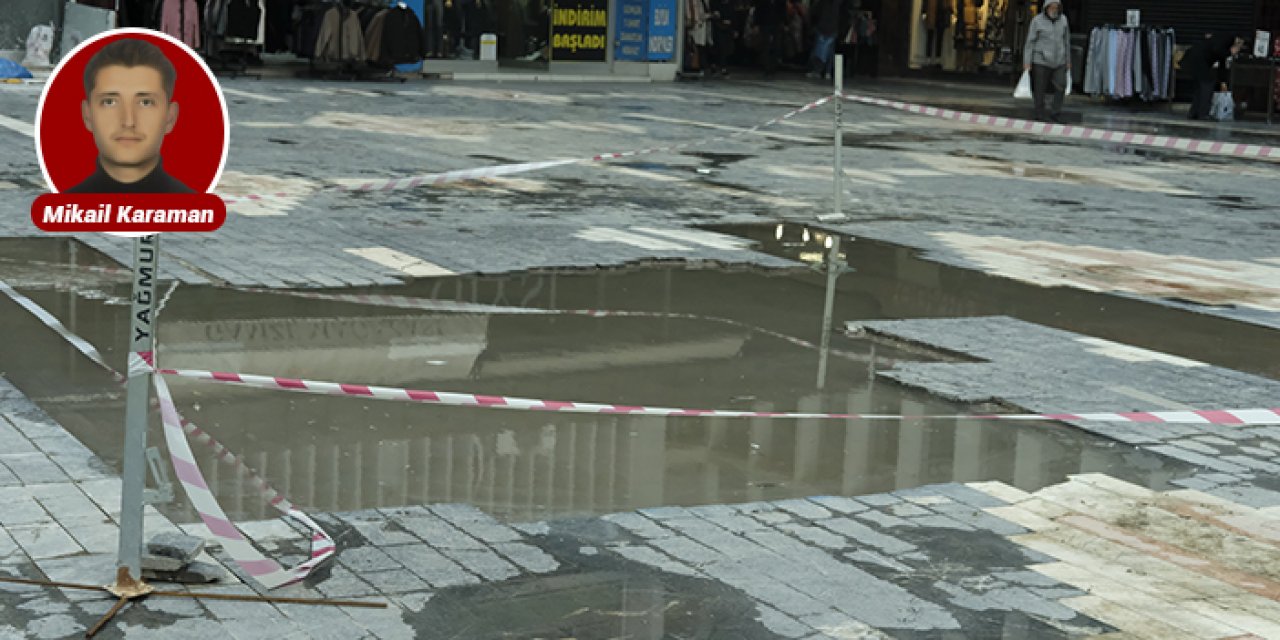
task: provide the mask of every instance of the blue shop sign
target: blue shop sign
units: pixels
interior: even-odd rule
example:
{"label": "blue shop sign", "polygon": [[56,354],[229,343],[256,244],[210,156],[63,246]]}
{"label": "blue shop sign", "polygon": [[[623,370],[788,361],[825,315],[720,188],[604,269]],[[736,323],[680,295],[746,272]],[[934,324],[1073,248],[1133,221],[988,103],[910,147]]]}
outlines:
{"label": "blue shop sign", "polygon": [[616,43],[615,60],[622,61],[644,61],[648,59],[648,10],[649,0],[617,0],[617,7],[619,14],[616,24]]}
{"label": "blue shop sign", "polygon": [[676,17],[677,5],[676,0],[648,0],[648,44],[647,48],[648,60],[656,62],[674,60],[676,37]]}

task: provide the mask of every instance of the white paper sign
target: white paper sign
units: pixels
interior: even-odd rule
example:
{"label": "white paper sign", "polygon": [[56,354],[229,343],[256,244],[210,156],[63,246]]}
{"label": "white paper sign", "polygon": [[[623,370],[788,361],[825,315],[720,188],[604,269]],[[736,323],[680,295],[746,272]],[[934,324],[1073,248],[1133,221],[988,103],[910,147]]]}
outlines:
{"label": "white paper sign", "polygon": [[1271,32],[1260,30],[1256,31],[1253,53],[1254,57],[1261,58],[1269,57],[1271,36]]}
{"label": "white paper sign", "polygon": [[1131,27],[1137,27],[1141,25],[1141,10],[1127,10],[1127,15],[1126,26]]}

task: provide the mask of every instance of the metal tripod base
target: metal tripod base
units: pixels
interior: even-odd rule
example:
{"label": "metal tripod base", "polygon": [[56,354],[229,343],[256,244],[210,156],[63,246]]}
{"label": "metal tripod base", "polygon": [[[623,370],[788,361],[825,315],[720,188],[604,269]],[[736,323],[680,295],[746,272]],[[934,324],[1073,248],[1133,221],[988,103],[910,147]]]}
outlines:
{"label": "metal tripod base", "polygon": [[115,584],[104,587],[105,590],[119,598],[130,599],[140,598],[154,592],[154,588],[141,579],[134,579],[130,573],[127,567],[119,567]]}
{"label": "metal tripod base", "polygon": [[127,568],[121,567],[118,571],[116,584],[103,586],[0,576],[0,582],[73,589],[100,591],[119,598],[105,615],[86,632],[85,637],[92,638],[129,603],[152,596],[161,597],[199,598],[251,602],[300,604],[376,608],[387,608],[386,602],[377,602],[250,595],[157,591],[150,585],[141,580],[135,579],[130,575]]}

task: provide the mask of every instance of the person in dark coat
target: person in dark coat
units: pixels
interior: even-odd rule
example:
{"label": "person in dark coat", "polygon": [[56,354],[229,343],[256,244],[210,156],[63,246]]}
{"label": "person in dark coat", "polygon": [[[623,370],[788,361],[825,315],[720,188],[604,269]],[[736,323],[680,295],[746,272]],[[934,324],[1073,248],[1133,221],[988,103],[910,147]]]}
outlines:
{"label": "person in dark coat", "polygon": [[725,77],[729,76],[728,64],[733,53],[737,34],[734,29],[734,20],[735,4],[734,0],[710,0],[710,13],[708,17],[712,31],[712,44],[708,49],[710,56],[709,72],[712,76],[718,73]]}
{"label": "person in dark coat", "polygon": [[766,76],[770,76],[778,67],[783,57],[785,32],[788,18],[787,0],[755,0],[754,10],[752,14],[753,27],[759,30],[759,36],[761,60]]}
{"label": "person in dark coat", "polygon": [[813,68],[807,77],[814,78],[826,78],[834,75],[834,53],[837,34],[845,4],[842,0],[817,0],[812,6],[811,19],[815,37],[811,60]]}
{"label": "person in dark coat", "polygon": [[1195,94],[1188,115],[1189,119],[1209,119],[1216,84],[1222,90],[1227,90],[1226,81],[1228,72],[1226,61],[1240,52],[1244,45],[1244,39],[1234,34],[1208,35],[1204,40],[1191,46],[1183,57],[1181,68],[1189,73],[1193,80]]}

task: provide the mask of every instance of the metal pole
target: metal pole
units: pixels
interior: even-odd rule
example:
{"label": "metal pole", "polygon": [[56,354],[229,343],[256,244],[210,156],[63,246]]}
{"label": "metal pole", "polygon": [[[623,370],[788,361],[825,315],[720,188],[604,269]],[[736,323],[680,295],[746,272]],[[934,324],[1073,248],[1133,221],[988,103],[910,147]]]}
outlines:
{"label": "metal pole", "polygon": [[843,58],[843,54],[835,54],[834,59],[834,169],[833,175],[834,191],[833,219],[839,219],[843,217],[842,206],[843,170],[842,145]]}
{"label": "metal pole", "polygon": [[824,307],[817,383],[817,389],[820,391],[824,389],[826,380],[833,322],[834,302],[836,283],[841,271],[838,261],[841,239],[839,235],[832,234],[828,236],[832,241],[827,261],[827,282]]}
{"label": "metal pole", "polygon": [[143,545],[143,499],[146,469],[145,451],[149,408],[150,370],[133,365],[134,354],[143,353],[149,355],[153,348],[155,289],[159,248],[158,234],[134,239],[134,279],[132,288],[130,330],[128,342],[130,362],[127,385],[125,439],[123,463],[123,482],[117,568],[128,570],[128,576],[133,580],[141,580],[141,557]]}

